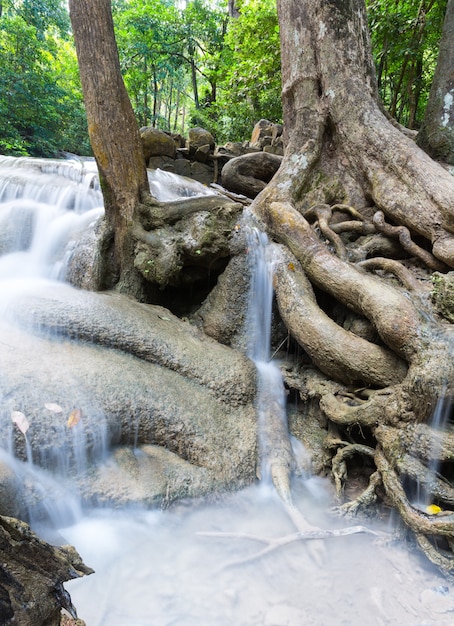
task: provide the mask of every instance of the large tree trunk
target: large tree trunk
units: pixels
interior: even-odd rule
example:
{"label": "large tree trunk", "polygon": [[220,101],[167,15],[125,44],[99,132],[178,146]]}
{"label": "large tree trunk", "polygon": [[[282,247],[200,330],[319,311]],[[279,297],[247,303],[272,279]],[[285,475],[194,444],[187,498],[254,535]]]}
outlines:
{"label": "large tree trunk", "polygon": [[418,135],[418,144],[429,154],[433,157],[454,165],[454,0],[449,0],[447,6],[441,41],[440,41],[438,61],[430,92],[429,99],[421,129]]}
{"label": "large tree trunk", "polygon": [[[339,449],[342,459],[332,466],[339,485],[348,454],[360,454],[366,436],[371,444],[367,455],[375,455],[376,466],[388,496],[418,537],[419,544],[433,561],[448,571],[453,567],[427,539],[432,535],[454,536],[454,515],[446,516],[438,525],[418,510],[402,487],[406,475],[418,482],[423,480],[423,469],[400,462],[411,446],[403,443],[407,430],[428,419],[440,395],[452,393],[454,369],[450,347],[454,330],[434,312],[429,297],[431,271],[447,272],[454,264],[454,179],[386,118],[378,99],[363,0],[320,1],[278,0],[281,40],[284,123],[287,149],[279,172],[251,206],[273,239],[284,246],[276,264],[275,287],[280,316],[311,362],[299,377],[287,373],[287,385],[299,389],[302,399],[316,399],[332,434],[327,445],[332,455]],[[368,332],[351,331],[344,320],[357,320]],[[432,491],[432,497],[444,509],[449,501]],[[427,461],[431,454],[428,436],[422,457]],[[359,426],[360,439],[352,442],[352,430]],[[296,359],[294,369],[301,372],[301,360]],[[436,281],[445,282],[444,274],[436,273]],[[444,458],[453,459],[454,448]]]}

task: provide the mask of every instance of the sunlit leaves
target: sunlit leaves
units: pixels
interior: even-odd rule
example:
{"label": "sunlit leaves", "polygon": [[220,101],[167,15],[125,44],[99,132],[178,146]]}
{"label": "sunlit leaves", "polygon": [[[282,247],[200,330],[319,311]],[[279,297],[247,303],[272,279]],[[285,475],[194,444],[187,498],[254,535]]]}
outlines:
{"label": "sunlit leaves", "polygon": [[[62,68],[70,57],[68,53],[69,23],[65,0],[26,0],[22,1],[4,0],[0,28],[0,152],[12,154],[29,154],[35,156],[53,156],[59,150],[67,150],[89,144],[84,138],[86,130],[80,87]],[[71,141],[75,130],[78,138]],[[75,54],[72,58],[75,67]]]}

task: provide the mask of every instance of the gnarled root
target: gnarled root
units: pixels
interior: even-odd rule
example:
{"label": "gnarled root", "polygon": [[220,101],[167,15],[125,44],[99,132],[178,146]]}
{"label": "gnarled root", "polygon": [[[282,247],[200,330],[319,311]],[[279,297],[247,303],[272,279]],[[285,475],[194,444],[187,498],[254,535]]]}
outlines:
{"label": "gnarled root", "polygon": [[380,473],[386,493],[392,504],[396,508],[405,524],[414,532],[419,545],[428,558],[448,575],[454,575],[454,558],[450,558],[444,555],[436,544],[430,541],[428,537],[434,537],[450,539],[454,533],[454,512],[447,512],[443,514],[431,516],[415,508],[410,504],[400,480],[397,474],[388,461],[382,449],[378,446],[375,456],[375,461],[377,468]]}
{"label": "gnarled root", "polygon": [[342,328],[320,309],[310,284],[296,259],[283,248],[276,248],[276,255],[279,259],[275,266],[275,290],[280,313],[283,320],[298,342],[310,356],[320,370],[330,376],[347,384],[360,382],[382,387],[403,380],[407,371],[405,363],[388,350],[361,338]]}
{"label": "gnarled root", "polygon": [[403,226],[392,226],[385,221],[383,211],[377,211],[374,216],[373,222],[378,231],[388,236],[397,238],[404,249],[412,255],[421,260],[429,268],[433,270],[442,270],[446,268],[445,264],[434,257],[431,253],[417,245],[411,238],[409,229]]}
{"label": "gnarled root", "polygon": [[368,318],[374,325],[383,342],[404,359],[411,361],[420,344],[420,315],[411,302],[396,290],[375,277],[365,273],[333,255],[318,239],[307,222],[289,202],[273,202],[264,209],[262,202],[259,206],[263,214],[261,216],[274,237],[289,248],[301,264],[303,270],[311,282],[325,291],[352,310]]}

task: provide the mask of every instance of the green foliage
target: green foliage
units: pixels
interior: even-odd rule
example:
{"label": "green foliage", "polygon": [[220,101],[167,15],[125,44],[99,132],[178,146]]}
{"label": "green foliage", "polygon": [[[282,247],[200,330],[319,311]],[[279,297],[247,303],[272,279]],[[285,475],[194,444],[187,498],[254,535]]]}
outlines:
{"label": "green foliage", "polygon": [[439,41],[448,0],[418,0],[367,0],[373,50],[376,65],[380,96],[391,114],[401,123],[411,128],[417,128],[422,120],[437,59]]}
{"label": "green foliage", "polygon": [[282,117],[282,112],[280,95],[281,87],[279,33],[275,0],[244,0],[240,5],[240,17],[229,20],[218,74],[223,77],[218,83],[218,96],[217,101],[195,115],[192,119],[209,127],[219,142],[243,140],[250,136],[253,126],[259,119],[266,118],[278,123]]}
{"label": "green foliage", "polygon": [[[281,122],[279,32],[275,0],[241,0],[237,3],[241,15],[236,18],[228,18],[227,0],[111,0],[123,76],[140,126],[152,124],[163,129],[185,133],[189,125],[200,125],[211,131],[218,143],[248,139],[254,124],[261,118]],[[60,150],[78,153],[90,153],[82,95],[65,0],[2,0],[0,18],[0,153],[53,156]],[[392,115],[405,125],[417,128],[422,119],[436,62],[439,42],[447,0],[367,0],[372,42],[381,97]]]}
{"label": "green foliage", "polygon": [[25,0],[21,2],[4,1],[0,27],[0,151],[7,154],[42,156],[53,156],[60,150],[89,151],[80,87],[78,83],[75,54],[68,44],[68,16],[62,0]]}
{"label": "green foliage", "polygon": [[183,63],[181,21],[178,11],[172,2],[164,0],[131,0],[125,3],[116,2],[114,13],[117,41],[125,84],[129,92],[140,126],[151,124],[165,127],[170,125],[169,115],[161,115],[161,101],[171,101],[174,89],[180,87],[182,79],[181,67]]}

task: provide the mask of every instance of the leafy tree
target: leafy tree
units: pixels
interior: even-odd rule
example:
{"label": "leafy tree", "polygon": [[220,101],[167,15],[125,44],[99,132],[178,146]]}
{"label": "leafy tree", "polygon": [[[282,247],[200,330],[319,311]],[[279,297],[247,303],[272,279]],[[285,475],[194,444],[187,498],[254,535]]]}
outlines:
{"label": "leafy tree", "polygon": [[368,14],[380,96],[392,117],[409,128],[418,128],[424,114],[436,61],[438,48],[447,0],[421,0],[417,2],[406,0],[368,0]]}
{"label": "leafy tree", "polygon": [[143,126],[150,124],[162,127],[169,126],[169,114],[161,116],[161,102],[169,103],[172,99],[175,86],[181,87],[182,78],[181,67],[183,63],[182,57],[176,54],[181,50],[183,36],[181,30],[181,22],[179,14],[173,3],[160,0],[147,0],[143,2],[135,0],[124,5],[117,6],[114,13],[117,39],[125,84],[132,99],[139,124]]}
{"label": "leafy tree", "polygon": [[218,84],[218,96],[216,102],[207,107],[202,115],[198,114],[197,119],[211,128],[219,141],[234,140],[242,140],[249,135],[254,124],[261,118],[267,118],[278,123],[282,117],[280,94],[281,89],[279,43],[279,31],[276,7],[274,0],[244,0],[239,4],[239,16],[230,20],[226,32],[218,73],[222,78]]}
{"label": "leafy tree", "polygon": [[89,149],[80,88],[75,70],[75,54],[68,45],[69,27],[68,15],[62,0],[41,0],[37,2],[3,2],[3,14],[0,19],[0,69],[1,73],[0,92],[0,151],[12,154],[29,154],[39,156],[51,156],[59,150]]}

